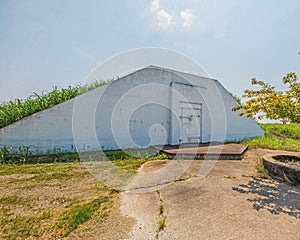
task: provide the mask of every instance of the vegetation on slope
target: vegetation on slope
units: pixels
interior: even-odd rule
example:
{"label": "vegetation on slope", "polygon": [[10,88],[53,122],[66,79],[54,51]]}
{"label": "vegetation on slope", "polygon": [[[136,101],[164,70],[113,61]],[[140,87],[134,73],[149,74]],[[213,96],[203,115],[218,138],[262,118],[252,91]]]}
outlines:
{"label": "vegetation on slope", "polygon": [[300,151],[300,124],[261,124],[261,126],[265,132],[265,137],[259,137],[251,139],[244,140],[243,143],[247,144],[251,148],[262,148],[278,150],[295,151]]}
{"label": "vegetation on slope", "polygon": [[15,99],[17,100],[2,103],[0,106],[0,129],[19,120],[23,118],[31,115],[35,113],[46,109],[51,107],[55,105],[71,99],[81,94],[106,84],[111,81],[104,81],[100,82],[96,81],[94,83],[87,85],[82,86],[78,85],[74,87],[70,86],[67,88],[63,88],[59,89],[58,87],[54,87],[52,91],[48,93],[40,94],[35,93],[31,96],[25,100]]}

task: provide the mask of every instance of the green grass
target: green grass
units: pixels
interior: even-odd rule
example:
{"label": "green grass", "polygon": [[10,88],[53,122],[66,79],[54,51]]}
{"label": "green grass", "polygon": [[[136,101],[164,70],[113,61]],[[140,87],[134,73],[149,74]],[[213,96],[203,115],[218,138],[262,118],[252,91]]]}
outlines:
{"label": "green grass", "polygon": [[13,164],[4,164],[0,165],[0,176],[3,175],[8,175],[17,173],[18,174],[33,174],[36,179],[40,180],[43,176],[47,175],[51,175],[54,176],[58,174],[62,175],[63,177],[72,175],[71,176],[76,174],[76,171],[72,171],[77,169],[77,167],[81,164],[76,162],[71,164],[65,163],[60,163],[38,164],[23,164],[19,165]]}
{"label": "green grass", "polygon": [[0,198],[0,204],[12,205],[19,204],[21,202],[22,202],[23,199],[17,195],[16,194],[12,194],[14,195],[11,195]]}
{"label": "green grass", "polygon": [[159,208],[159,215],[163,215],[165,211],[164,205],[162,203]]}
{"label": "green grass", "polygon": [[142,159],[135,159],[117,160],[113,160],[114,165],[121,168],[122,169],[131,172],[135,173],[142,164],[150,160],[148,159],[140,158]]}
{"label": "green grass", "polygon": [[280,139],[289,139],[300,140],[300,124],[261,124],[262,127],[265,131],[267,135],[272,135],[277,137]]}
{"label": "green grass", "polygon": [[222,178],[229,179],[235,179],[237,177],[235,176],[230,175],[226,175]]}
{"label": "green grass", "polygon": [[71,232],[75,230],[79,225],[84,223],[89,220],[94,213],[95,212],[100,208],[101,204],[102,204],[109,201],[109,197],[107,196],[101,196],[97,198],[86,204],[85,205],[74,208],[65,212],[61,217],[58,224],[59,228],[66,228],[64,234],[64,236],[68,236]]}
{"label": "green grass", "polygon": [[47,152],[42,154],[34,153],[31,151],[29,146],[21,146],[17,149],[10,147],[3,146],[0,150],[0,164],[25,164],[48,163],[56,163],[60,162],[61,163],[76,162],[80,161],[79,156],[76,152],[67,152],[56,149]]}
{"label": "green grass", "polygon": [[164,229],[166,226],[166,216],[160,216],[157,223],[158,225],[158,231],[160,231],[164,230]]}
{"label": "green grass", "polygon": [[242,141],[242,143],[247,144],[251,148],[261,148],[278,150],[293,151],[300,151],[300,124],[259,124],[265,132],[265,137],[259,137]]}
{"label": "green grass", "polygon": [[52,213],[48,211],[44,211],[43,213],[39,215],[27,216],[12,216],[13,214],[9,212],[7,208],[2,208],[2,217],[0,220],[0,224],[2,228],[3,235],[2,235],[4,239],[26,239],[29,237],[39,238],[42,234],[41,230],[40,232],[40,227],[43,221],[46,221],[52,217]]}
{"label": "green grass", "polygon": [[120,168],[130,172],[135,173],[141,165],[148,161],[155,160],[167,159],[168,156],[165,154],[156,154],[158,155],[146,158],[134,158],[122,160],[113,160],[113,163]]}
{"label": "green grass", "polygon": [[[11,148],[4,147],[0,148],[0,164],[30,164],[57,163],[62,163],[75,162],[84,161],[82,162],[91,161],[89,162],[97,161],[110,160],[114,162],[117,166],[123,167],[123,164],[129,168],[134,168],[138,167],[146,161],[151,160],[164,159],[168,158],[166,154],[161,154],[156,150],[152,148],[142,149],[115,150],[96,151],[88,152],[83,152],[79,154],[75,152],[65,152],[58,149],[53,150],[43,154],[35,154],[30,151],[30,147],[22,146],[17,151]],[[121,162],[124,160],[129,160],[126,162]]]}

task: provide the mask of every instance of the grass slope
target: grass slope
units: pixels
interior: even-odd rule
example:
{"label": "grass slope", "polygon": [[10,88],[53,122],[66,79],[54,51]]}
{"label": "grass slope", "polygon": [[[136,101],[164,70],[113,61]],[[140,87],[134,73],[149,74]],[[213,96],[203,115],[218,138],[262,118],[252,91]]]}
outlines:
{"label": "grass slope", "polygon": [[67,88],[60,88],[54,87],[52,91],[47,93],[39,94],[35,93],[31,96],[25,100],[15,99],[17,100],[6,102],[0,104],[0,128],[2,128],[37,112],[39,112],[73,98],[79,95],[96,88],[112,81],[108,81],[98,82],[97,81],[91,84],[82,86],[80,85],[74,87],[70,86]]}
{"label": "grass slope", "polygon": [[278,150],[295,151],[300,151],[300,124],[261,124],[260,126],[264,129],[265,133],[265,137],[259,137],[245,140],[241,143],[247,144],[251,148],[261,148]]}

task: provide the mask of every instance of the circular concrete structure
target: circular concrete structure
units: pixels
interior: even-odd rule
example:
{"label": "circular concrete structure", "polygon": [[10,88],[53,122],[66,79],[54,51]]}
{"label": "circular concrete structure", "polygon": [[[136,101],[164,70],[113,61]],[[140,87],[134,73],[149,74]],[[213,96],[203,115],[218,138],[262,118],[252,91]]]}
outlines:
{"label": "circular concrete structure", "polygon": [[296,185],[300,184],[300,153],[292,152],[281,152],[283,153],[272,154],[268,154],[263,156],[263,164],[265,168],[266,169],[267,169],[270,175],[276,178],[280,178],[285,181]]}

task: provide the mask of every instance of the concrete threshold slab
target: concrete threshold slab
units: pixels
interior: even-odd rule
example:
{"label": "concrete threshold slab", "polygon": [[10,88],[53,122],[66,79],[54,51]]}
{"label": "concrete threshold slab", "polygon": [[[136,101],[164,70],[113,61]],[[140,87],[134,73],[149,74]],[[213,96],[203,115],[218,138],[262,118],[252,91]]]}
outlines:
{"label": "concrete threshold slab", "polygon": [[186,145],[174,146],[167,146],[162,148],[161,152],[167,154],[170,159],[182,159],[215,160],[241,160],[248,149],[248,146],[243,144],[218,144],[212,143],[214,144],[201,144],[197,146]]}

